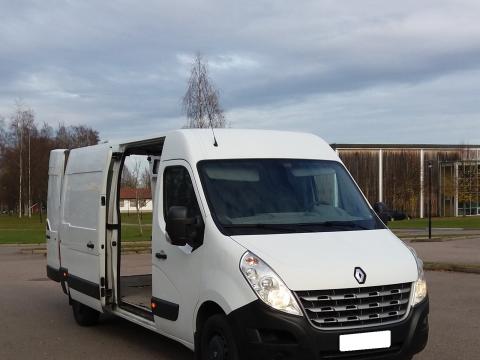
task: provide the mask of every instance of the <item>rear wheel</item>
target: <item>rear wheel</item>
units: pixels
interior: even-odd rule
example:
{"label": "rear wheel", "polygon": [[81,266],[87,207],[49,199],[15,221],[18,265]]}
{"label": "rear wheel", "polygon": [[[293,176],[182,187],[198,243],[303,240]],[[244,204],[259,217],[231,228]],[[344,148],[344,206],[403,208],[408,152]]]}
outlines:
{"label": "rear wheel", "polygon": [[72,300],[72,308],[75,320],[81,326],[91,326],[97,324],[99,317],[100,313],[97,311],[89,307],[74,300]]}
{"label": "rear wheel", "polygon": [[220,314],[212,316],[206,321],[201,334],[201,360],[238,360],[239,358],[236,344],[231,330],[225,316]]}

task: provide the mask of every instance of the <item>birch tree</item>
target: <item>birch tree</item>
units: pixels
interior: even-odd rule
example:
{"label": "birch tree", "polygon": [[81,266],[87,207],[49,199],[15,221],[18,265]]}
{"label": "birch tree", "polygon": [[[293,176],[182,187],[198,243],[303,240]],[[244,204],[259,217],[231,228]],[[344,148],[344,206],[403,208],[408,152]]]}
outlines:
{"label": "birch tree", "polygon": [[143,228],[140,213],[140,200],[139,187],[140,183],[141,171],[142,168],[140,159],[136,158],[131,170],[132,180],[133,178],[134,183],[133,183],[135,191],[135,205],[138,222],[139,227],[140,235],[143,235]]}
{"label": "birch tree", "polygon": [[[28,143],[30,136],[30,130],[34,125],[34,114],[32,109],[26,107],[21,103],[17,101],[15,111],[12,117],[11,127],[16,135],[16,140],[18,155],[18,165],[19,169],[18,186],[18,217],[22,218],[22,210],[24,210],[27,215],[29,210],[28,208],[31,201],[29,191],[28,194],[27,203],[24,205],[25,197],[23,192],[24,180],[24,168],[27,164],[27,174],[30,176],[29,162],[24,165],[24,148],[26,144],[29,152]],[[30,187],[30,177],[27,181]],[[27,140],[27,144],[23,143]],[[27,139],[25,136],[26,133]]]}
{"label": "birch tree", "polygon": [[215,128],[224,128],[226,123],[223,110],[220,104],[219,97],[219,93],[209,76],[208,69],[208,62],[198,53],[193,60],[187,90],[182,101],[183,109],[187,117],[187,121],[186,128],[207,128],[211,126]]}

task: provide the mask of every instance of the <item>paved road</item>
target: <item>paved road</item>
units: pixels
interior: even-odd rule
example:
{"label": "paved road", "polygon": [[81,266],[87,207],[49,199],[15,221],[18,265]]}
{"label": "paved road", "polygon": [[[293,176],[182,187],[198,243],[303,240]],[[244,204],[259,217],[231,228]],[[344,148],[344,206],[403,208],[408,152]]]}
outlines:
{"label": "paved road", "polygon": [[427,233],[423,230],[415,229],[394,229],[395,234],[415,249],[419,255],[424,261],[433,262],[439,262],[463,264],[475,264],[480,265],[480,230],[476,229],[456,229],[434,229],[433,235],[436,241],[410,241],[420,235],[424,235],[426,240]]}
{"label": "paved road", "polygon": [[436,262],[456,263],[463,264],[476,264],[480,265],[480,237],[476,238],[462,239],[439,242],[410,242],[409,245],[413,247],[417,252],[421,259],[425,261]]}
{"label": "paved road", "polygon": [[[45,279],[45,257],[37,255],[19,255],[10,250],[0,248],[0,360],[17,359],[57,359],[106,360],[118,359],[193,360],[192,353],[182,346],[142,328],[117,318],[104,317],[100,325],[90,328],[83,328],[76,325],[66,298],[61,291],[59,285]],[[427,274],[430,283],[431,303],[431,337],[427,349],[415,359],[422,360],[471,360],[479,358],[480,350],[480,274],[432,273]]]}

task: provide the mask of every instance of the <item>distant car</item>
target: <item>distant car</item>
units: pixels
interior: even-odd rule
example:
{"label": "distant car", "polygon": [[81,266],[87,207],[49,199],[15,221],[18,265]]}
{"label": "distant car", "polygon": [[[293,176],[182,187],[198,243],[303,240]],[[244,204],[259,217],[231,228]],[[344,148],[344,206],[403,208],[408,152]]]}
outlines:
{"label": "distant car", "polygon": [[386,223],[389,221],[399,220],[403,220],[408,218],[408,216],[405,212],[397,210],[393,210],[388,207],[385,203],[381,202],[376,202],[373,207],[375,211],[381,219],[383,221]]}

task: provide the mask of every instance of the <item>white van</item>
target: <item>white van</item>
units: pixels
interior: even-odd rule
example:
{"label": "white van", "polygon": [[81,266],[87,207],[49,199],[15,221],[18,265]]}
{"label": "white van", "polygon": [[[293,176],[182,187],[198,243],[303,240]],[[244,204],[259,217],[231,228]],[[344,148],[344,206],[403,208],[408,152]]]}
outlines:
{"label": "white van", "polygon": [[[204,129],[174,131],[141,140],[104,144],[71,150],[53,150],[50,157],[48,207],[48,276],[61,284],[69,299],[76,321],[81,325],[93,325],[102,313],[114,314],[175,340],[193,350],[198,359],[409,359],[425,347],[428,337],[428,298],[421,260],[380,221],[337,155],[326,142],[314,135],[288,132],[248,130],[219,130]],[[151,274],[130,277],[120,271],[122,236],[119,207],[120,174],[126,157],[133,154],[149,155],[153,201]],[[130,301],[126,293],[135,287],[147,302]]]}

